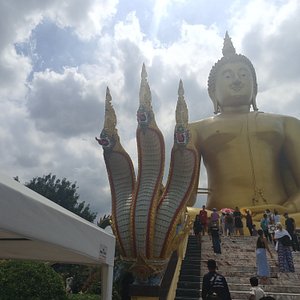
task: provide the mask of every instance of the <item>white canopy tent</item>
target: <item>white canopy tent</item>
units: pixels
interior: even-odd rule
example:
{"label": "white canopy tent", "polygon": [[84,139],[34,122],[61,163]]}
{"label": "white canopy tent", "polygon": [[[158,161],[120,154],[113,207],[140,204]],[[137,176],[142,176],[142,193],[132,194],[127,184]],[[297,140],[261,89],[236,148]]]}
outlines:
{"label": "white canopy tent", "polygon": [[67,263],[101,265],[102,281],[102,299],[110,300],[112,297],[112,283],[115,247],[115,237],[97,226],[85,220],[44,197],[31,190],[14,180],[0,174],[0,258],[5,259],[25,259]]}

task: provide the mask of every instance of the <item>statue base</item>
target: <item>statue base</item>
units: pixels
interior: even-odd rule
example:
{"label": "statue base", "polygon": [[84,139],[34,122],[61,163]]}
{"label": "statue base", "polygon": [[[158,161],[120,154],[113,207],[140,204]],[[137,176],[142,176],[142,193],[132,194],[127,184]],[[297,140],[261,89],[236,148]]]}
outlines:
{"label": "statue base", "polygon": [[177,265],[178,261],[178,256],[177,251],[174,251],[170,259],[161,281],[158,285],[140,284],[130,284],[130,292],[131,300],[166,300],[168,296],[169,291]]}

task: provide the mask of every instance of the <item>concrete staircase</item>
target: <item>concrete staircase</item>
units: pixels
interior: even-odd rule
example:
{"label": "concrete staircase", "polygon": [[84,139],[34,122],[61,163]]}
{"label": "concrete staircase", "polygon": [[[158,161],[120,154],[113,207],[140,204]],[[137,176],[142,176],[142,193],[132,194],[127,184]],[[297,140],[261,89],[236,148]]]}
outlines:
{"label": "concrete staircase", "polygon": [[[252,276],[256,276],[256,261],[255,250],[257,237],[252,237],[248,236],[242,237],[222,237],[222,255],[214,255],[212,247],[212,242],[208,236],[203,236],[201,246],[200,276],[201,284],[203,275],[208,272],[206,265],[207,259],[216,259],[218,267],[218,272],[225,276],[228,283],[232,298],[235,300],[248,299],[250,288],[249,278]],[[270,248],[273,253],[273,259],[269,259],[269,263],[271,268],[271,277],[268,284],[262,287],[268,295],[273,297],[277,300],[300,300],[300,252],[293,252],[295,268],[296,273],[279,273],[277,265],[277,253],[276,253],[273,245],[269,244]]]}
{"label": "concrete staircase", "polygon": [[176,295],[175,300],[196,300],[200,299],[200,283],[201,279],[200,274],[201,264],[200,266],[201,260],[201,255],[200,246],[196,239],[196,237],[190,234],[188,241],[185,257],[182,263],[181,269],[177,286]]}

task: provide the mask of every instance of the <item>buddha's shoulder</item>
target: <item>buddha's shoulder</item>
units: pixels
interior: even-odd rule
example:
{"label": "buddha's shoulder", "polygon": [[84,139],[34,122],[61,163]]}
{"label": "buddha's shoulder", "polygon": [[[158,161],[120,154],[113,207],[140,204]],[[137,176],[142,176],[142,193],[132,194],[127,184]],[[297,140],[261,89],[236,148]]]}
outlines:
{"label": "buddha's shoulder", "polygon": [[273,121],[279,121],[285,123],[300,123],[300,121],[298,118],[291,116],[279,114],[272,113],[258,112],[254,112],[256,113],[258,118],[265,119]]}
{"label": "buddha's shoulder", "polygon": [[219,120],[214,116],[211,117],[203,119],[193,122],[192,122],[189,124],[192,129],[201,127],[205,127],[210,125],[216,122],[217,121]]}
{"label": "buddha's shoulder", "polygon": [[205,127],[210,126],[217,123],[227,123],[228,121],[235,122],[241,120],[243,120],[246,116],[250,119],[248,120],[255,119],[263,119],[276,122],[276,121],[281,122],[300,122],[300,120],[295,117],[291,116],[272,113],[268,113],[260,111],[255,111],[257,112],[250,112],[246,114],[221,114],[217,115],[197,121],[193,122],[189,124],[192,129],[195,128],[195,129],[200,127],[201,128]]}

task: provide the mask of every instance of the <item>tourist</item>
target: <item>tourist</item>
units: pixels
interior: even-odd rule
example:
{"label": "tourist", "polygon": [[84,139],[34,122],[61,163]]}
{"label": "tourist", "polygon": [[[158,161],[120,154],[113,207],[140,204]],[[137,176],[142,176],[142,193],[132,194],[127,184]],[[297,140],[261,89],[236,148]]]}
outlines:
{"label": "tourist", "polygon": [[207,213],[205,205],[203,205],[202,208],[199,213],[199,216],[202,227],[202,233],[204,236],[206,231],[207,233],[208,219],[208,213]]}
{"label": "tourist", "polygon": [[270,270],[267,258],[267,251],[268,251],[272,259],[274,257],[273,256],[268,246],[268,242],[264,236],[263,230],[260,229],[256,232],[258,233],[258,237],[256,245],[256,260],[257,274],[261,280],[261,284],[266,284],[269,276],[270,276]]}
{"label": "tourist", "polygon": [[256,228],[256,224],[253,224],[252,231],[252,236],[258,236],[257,229]]}
{"label": "tourist", "polygon": [[277,230],[275,232],[275,240],[277,241],[276,246],[277,253],[278,255],[278,259],[279,271],[282,272],[295,272],[295,271],[292,254],[291,249],[291,244],[292,239],[290,235],[287,230],[283,229],[281,223],[277,223],[276,226]]}
{"label": "tourist", "polygon": [[272,239],[270,234],[269,233],[269,229],[268,227],[269,223],[269,219],[267,214],[265,213],[264,212],[263,217],[260,222],[261,229],[262,229],[265,236],[271,243],[272,241]]}
{"label": "tourist", "polygon": [[265,214],[266,214],[269,221],[269,223],[273,221],[274,217],[274,216],[270,210],[271,209],[267,209],[265,210]]}
{"label": "tourist", "polygon": [[274,239],[275,231],[276,229],[276,225],[274,223],[274,219],[272,219],[274,218],[270,219],[270,221],[268,225],[268,232],[271,237],[273,244],[275,245],[276,243]]}
{"label": "tourist", "polygon": [[210,224],[209,228],[209,232],[211,236],[213,248],[215,254],[221,254],[221,244],[219,231],[219,227],[218,222],[214,221],[211,221]]}
{"label": "tourist", "polygon": [[266,295],[264,291],[261,287],[258,286],[259,282],[257,277],[251,277],[250,280],[251,288],[249,300],[259,300]]}
{"label": "tourist", "polygon": [[224,236],[226,235],[225,224],[225,216],[226,216],[224,212],[222,212],[220,219],[220,223],[222,224],[220,224],[222,235]]}
{"label": "tourist", "polygon": [[200,221],[199,215],[196,215],[193,226],[194,235],[195,235],[198,243],[199,245],[201,241],[201,237],[202,225]]}
{"label": "tourist", "polygon": [[234,231],[234,221],[233,217],[231,213],[226,213],[225,218],[225,232],[227,236],[232,236],[232,235]]}
{"label": "tourist", "polygon": [[214,222],[219,223],[219,218],[220,218],[216,208],[213,208],[213,210],[211,214],[211,221]]}
{"label": "tourist", "polygon": [[236,207],[234,212],[233,213],[234,222],[235,230],[235,234],[238,235],[243,236],[244,234],[243,228],[242,215],[238,207]]}
{"label": "tourist", "polygon": [[288,212],[284,213],[285,221],[285,225],[286,229],[290,235],[292,239],[292,245],[293,251],[300,251],[300,248],[298,238],[296,232],[296,226],[295,221],[293,218],[289,217]]}
{"label": "tourist", "polygon": [[275,225],[280,222],[280,216],[277,210],[275,208],[274,210],[274,214],[273,215],[274,219],[274,223]]}
{"label": "tourist", "polygon": [[246,213],[246,227],[248,228],[249,232],[249,233],[252,237],[253,226],[253,222],[252,217],[249,210],[247,210]]}
{"label": "tourist", "polygon": [[203,276],[202,291],[202,299],[206,300],[211,299],[213,299],[208,296],[213,295],[217,296],[219,297],[214,299],[226,300],[231,300],[231,296],[229,290],[227,282],[224,276],[216,272],[217,268],[217,265],[215,260],[210,259],[209,261],[208,259],[207,265],[209,272]]}

